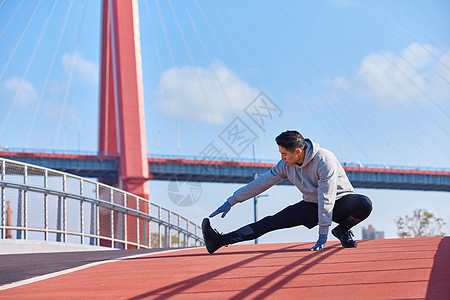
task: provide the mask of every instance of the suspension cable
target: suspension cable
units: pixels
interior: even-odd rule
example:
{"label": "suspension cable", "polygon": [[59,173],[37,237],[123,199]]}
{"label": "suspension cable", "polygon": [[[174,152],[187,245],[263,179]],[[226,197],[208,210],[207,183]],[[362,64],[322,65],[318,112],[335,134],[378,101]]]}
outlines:
{"label": "suspension cable", "polygon": [[[24,0],[22,0],[18,6],[15,11],[12,15],[10,19],[6,25],[4,29],[0,34],[0,40],[1,40],[3,36],[9,27],[11,23],[15,17],[23,3],[24,3]],[[4,1],[0,6],[0,10],[6,1],[7,0],[5,0]]]}
{"label": "suspension cable", "polygon": [[[70,71],[65,90],[65,94],[64,94],[62,107],[59,120],[57,127],[56,136],[54,142],[54,148],[56,148],[60,133],[65,112],[69,91],[71,87],[72,80],[73,74],[75,68],[76,60],[78,57],[78,53],[79,43],[85,16],[86,10],[86,6],[87,8],[86,2],[83,2],[83,6],[80,10],[81,15],[80,26],[78,26],[78,31],[76,35],[75,44],[75,48],[74,53],[71,59]],[[75,31],[74,33],[74,39],[75,37]]]}
{"label": "suspension cable", "polygon": [[[53,3],[50,9],[50,11],[46,18],[44,25],[42,28],[36,44],[25,71],[20,81],[20,83],[24,82],[25,80],[28,76],[29,71],[34,61],[37,51],[39,48],[43,37],[45,33],[50,20],[54,11],[56,2],[54,0]],[[10,116],[13,108],[18,99],[18,96],[20,92],[20,88],[18,88],[15,93],[12,104],[11,103],[10,109],[4,120],[5,125],[7,123]]]}
{"label": "suspension cable", "polygon": [[[159,74],[163,74],[163,71],[160,54],[156,40],[156,35],[152,20],[152,18],[149,7],[148,0],[145,0],[144,2],[149,23],[152,35],[152,37],[153,45],[157,60],[159,70]],[[165,88],[163,88],[164,99],[169,115],[172,131],[172,133],[174,137],[174,141],[178,140],[177,139],[177,133],[174,121],[173,113],[170,104],[169,104],[167,92]]]}
{"label": "suspension cable", "polygon": [[[0,81],[4,74],[4,73],[12,59],[17,49],[17,48],[21,41],[37,10],[37,9],[41,2],[41,0],[39,0],[36,4],[32,13],[21,33],[18,40],[17,41],[1,73],[0,74]],[[0,130],[0,137],[2,136],[4,131],[6,127],[7,122],[15,104],[16,97],[15,96],[15,100],[11,102],[6,116],[3,122],[2,128]]]}
{"label": "suspension cable", "polygon": [[[12,50],[10,55],[7,60],[0,74],[0,82],[2,78],[13,57],[14,56],[17,49],[17,48],[21,42],[36,12],[42,0],[39,0],[36,4],[33,10],[31,15],[28,19],[28,20],[21,33],[19,36],[18,40],[17,40],[15,45]],[[0,131],[0,135],[1,137],[1,133]]]}
{"label": "suspension cable", "polygon": [[71,0],[66,14],[64,20],[56,45],[53,52],[52,59],[49,65],[49,68],[47,72],[41,92],[39,96],[38,103],[35,109],[31,124],[26,139],[25,143],[25,147],[28,146],[29,141],[31,137],[34,127],[35,122],[43,100],[43,97],[47,88],[49,81],[53,68],[61,43],[68,21],[72,8],[73,2]]}
{"label": "suspension cable", "polygon": [[158,15],[163,32],[165,40],[169,53],[174,71],[176,76],[176,80],[178,81],[178,86],[181,87],[181,92],[184,105],[186,110],[188,114],[188,117],[194,137],[196,144],[198,152],[200,152],[200,149],[198,135],[194,122],[192,118],[192,114],[189,106],[187,102],[187,96],[184,83],[178,68],[177,69],[176,63],[170,42],[168,36],[166,26],[163,15],[162,15],[160,7],[157,1],[155,0],[155,4]]}

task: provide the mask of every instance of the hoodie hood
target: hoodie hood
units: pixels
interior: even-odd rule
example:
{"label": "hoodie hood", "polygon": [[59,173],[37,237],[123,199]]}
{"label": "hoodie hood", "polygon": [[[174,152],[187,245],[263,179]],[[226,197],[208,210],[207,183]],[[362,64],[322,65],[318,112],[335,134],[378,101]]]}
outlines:
{"label": "hoodie hood", "polygon": [[306,140],[305,138],[306,148],[306,152],[304,161],[300,168],[305,168],[311,161],[317,153],[319,149],[319,144],[314,142],[311,140],[307,138]]}

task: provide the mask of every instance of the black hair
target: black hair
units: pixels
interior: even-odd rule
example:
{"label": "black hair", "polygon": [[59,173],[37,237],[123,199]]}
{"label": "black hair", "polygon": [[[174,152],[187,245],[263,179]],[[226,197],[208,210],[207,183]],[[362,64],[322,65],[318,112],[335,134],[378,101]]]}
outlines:
{"label": "black hair", "polygon": [[304,150],[306,147],[305,139],[303,137],[300,133],[296,131],[289,130],[282,133],[278,136],[275,138],[277,145],[281,146],[291,151],[293,151],[297,148]]}

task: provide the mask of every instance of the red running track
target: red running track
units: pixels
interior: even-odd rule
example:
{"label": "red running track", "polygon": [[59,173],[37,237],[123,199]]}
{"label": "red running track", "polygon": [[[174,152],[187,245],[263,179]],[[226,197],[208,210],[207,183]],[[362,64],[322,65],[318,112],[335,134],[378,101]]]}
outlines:
{"label": "red running track", "polygon": [[187,249],[142,256],[121,260],[116,260],[40,281],[19,286],[0,291],[0,299],[168,299],[264,299],[415,299],[450,299],[450,237],[435,237],[429,238],[370,240],[360,241],[358,247],[353,249],[344,249],[336,242],[329,242],[324,252],[312,252],[307,250],[314,243],[235,245],[220,249],[214,255],[209,255],[204,248]]}

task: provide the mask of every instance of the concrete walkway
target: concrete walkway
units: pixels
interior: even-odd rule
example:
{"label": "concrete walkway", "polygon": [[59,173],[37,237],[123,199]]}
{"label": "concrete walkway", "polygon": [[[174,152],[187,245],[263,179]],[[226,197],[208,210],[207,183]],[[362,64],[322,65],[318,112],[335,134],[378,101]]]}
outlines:
{"label": "concrete walkway", "polygon": [[307,250],[314,243],[235,245],[220,249],[214,255],[209,255],[204,248],[199,248],[153,253],[141,253],[137,256],[122,260],[101,260],[64,272],[53,274],[44,279],[37,277],[38,281],[19,282],[14,285],[4,285],[0,287],[0,299],[91,299],[95,298],[118,299],[279,299],[450,299],[450,286],[447,281],[450,276],[450,237],[435,237],[433,238],[393,239],[359,241],[359,248],[345,249],[335,242],[329,242],[324,252],[312,252]]}
{"label": "concrete walkway", "polygon": [[62,252],[89,251],[116,250],[111,248],[96,246],[67,243],[46,241],[23,240],[9,239],[0,239],[0,255],[11,254],[36,253]]}

